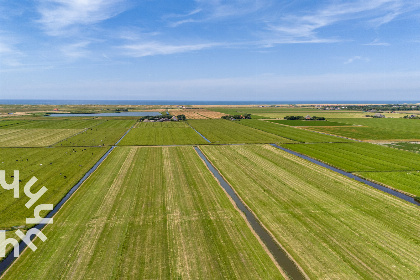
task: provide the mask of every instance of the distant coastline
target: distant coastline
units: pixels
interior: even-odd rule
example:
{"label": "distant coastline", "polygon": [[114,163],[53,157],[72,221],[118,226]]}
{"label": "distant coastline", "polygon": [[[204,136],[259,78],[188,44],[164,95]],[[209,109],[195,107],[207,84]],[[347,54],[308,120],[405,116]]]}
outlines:
{"label": "distant coastline", "polygon": [[284,101],[202,101],[180,100],[66,100],[24,99],[0,99],[0,105],[268,105],[307,104],[380,104],[413,104],[420,103],[420,100],[414,101],[400,100],[402,101],[350,101],[330,100],[318,101],[304,100],[300,101],[296,100]]}

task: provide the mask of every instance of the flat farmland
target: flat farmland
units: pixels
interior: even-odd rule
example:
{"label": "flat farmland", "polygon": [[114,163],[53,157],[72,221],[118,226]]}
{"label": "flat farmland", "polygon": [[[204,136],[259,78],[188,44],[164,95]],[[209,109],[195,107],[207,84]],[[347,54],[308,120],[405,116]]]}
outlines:
{"label": "flat farmland", "polygon": [[49,146],[54,144],[64,139],[72,136],[82,131],[82,129],[0,129],[0,147],[40,147]]}
{"label": "flat farmland", "polygon": [[397,189],[410,194],[420,197],[420,171],[398,171],[394,172],[354,172],[358,175],[367,179],[381,183],[387,186],[391,186],[392,188]]}
{"label": "flat farmland", "polygon": [[310,144],[310,145],[303,144],[291,145],[285,144],[281,146],[320,160],[338,168],[342,169],[348,172],[363,171],[387,171],[410,170],[420,170],[420,155],[374,144],[357,142],[353,143]]}
{"label": "flat farmland", "polygon": [[400,143],[396,143],[384,144],[387,146],[398,149],[409,151],[417,153],[420,153],[420,142],[398,142]]}
{"label": "flat farmland", "polygon": [[[49,190],[38,200],[37,205],[42,203],[57,204],[61,199],[83,176],[99,159],[107,150],[103,148],[88,148],[84,149],[80,148],[0,148],[0,170],[6,170],[6,183],[13,183],[14,170],[19,170],[20,190],[20,194],[19,198],[13,198],[13,191],[0,188],[0,229],[9,229],[12,227],[26,227],[26,218],[33,217],[34,213],[33,208],[28,209],[24,206],[28,199],[24,193],[24,185],[34,176],[39,180],[31,187],[31,191],[35,193],[44,186]],[[42,216],[46,215],[48,211],[41,212]]]}
{"label": "flat farmland", "polygon": [[91,119],[78,119],[74,120],[64,119],[60,119],[48,117],[49,118],[44,118],[40,120],[30,120],[10,121],[6,121],[10,123],[6,126],[3,124],[5,121],[0,122],[0,128],[25,129],[84,129],[98,124],[104,121],[101,120]]}
{"label": "flat farmland", "polygon": [[353,180],[268,145],[215,146],[208,145],[200,147],[253,212],[312,279],[418,279],[420,275],[418,256],[420,249],[420,218],[418,207]]}
{"label": "flat farmland", "polygon": [[253,120],[242,120],[238,123],[247,126],[263,131],[270,133],[289,139],[299,142],[313,143],[334,142],[351,142],[351,140],[323,134],[304,130],[303,129],[295,128],[279,124],[273,123],[267,121]]}
{"label": "flat farmland", "polygon": [[[370,115],[375,113],[369,113],[357,111],[333,111],[320,110],[316,111],[296,112],[287,112],[271,113],[267,113],[261,112],[256,114],[262,117],[280,119],[284,119],[284,117],[293,115],[294,116],[305,116],[307,115],[320,117],[324,117],[328,119],[337,118],[366,118],[366,115]],[[396,117],[396,114],[386,113],[381,113],[387,117]]]}
{"label": "flat farmland", "polygon": [[282,275],[248,227],[245,222],[192,147],[168,147],[164,148],[136,147],[117,147],[109,157],[64,206],[55,218],[55,222],[44,230],[48,239],[44,244],[38,239],[34,242],[38,249],[35,253],[27,249],[5,275],[4,279],[28,278],[33,279],[60,278],[83,279],[99,278],[166,279],[214,279],[218,278],[239,279],[281,279]]}
{"label": "flat farmland", "polygon": [[348,124],[337,122],[328,121],[302,120],[270,120],[269,122],[277,123],[290,126],[344,126],[348,125]]}
{"label": "flat farmland", "polygon": [[414,129],[413,127],[412,130],[405,130],[403,131],[399,130],[387,129],[372,127],[361,127],[355,126],[353,127],[308,127],[305,128],[314,131],[326,133],[340,136],[345,137],[362,140],[420,140],[420,131]]}
{"label": "flat farmland", "polygon": [[205,144],[208,142],[184,122],[159,122],[147,123],[142,122],[130,131],[118,145],[180,145]]}
{"label": "flat farmland", "polygon": [[259,130],[241,125],[236,122],[225,120],[191,120],[187,122],[210,141],[215,144],[236,143],[293,143],[294,141],[275,135]]}
{"label": "flat farmland", "polygon": [[[354,127],[328,128],[311,128],[316,130],[358,139],[365,140],[416,140],[420,139],[420,120],[415,119],[393,118],[366,118],[362,119],[332,119],[330,120],[351,125],[358,125]],[[394,118],[395,114],[393,114]]]}
{"label": "flat farmland", "polygon": [[178,110],[169,110],[170,115],[181,115],[181,114],[185,115],[187,119],[219,119],[226,114],[219,112],[217,112],[205,109],[180,109]]}

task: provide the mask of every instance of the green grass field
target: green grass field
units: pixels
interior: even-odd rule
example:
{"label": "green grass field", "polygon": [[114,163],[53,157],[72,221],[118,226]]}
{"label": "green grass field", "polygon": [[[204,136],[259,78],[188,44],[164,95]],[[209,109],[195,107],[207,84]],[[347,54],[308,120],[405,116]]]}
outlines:
{"label": "green grass field", "polygon": [[96,146],[108,146],[113,145],[126,133],[129,128],[133,126],[137,122],[134,120],[107,120],[105,119],[98,124],[72,137],[70,137],[56,144],[56,146],[83,146],[87,147]]}
{"label": "green grass field", "polygon": [[[24,185],[34,176],[39,180],[32,186],[31,191],[34,193],[44,186],[49,190],[38,200],[37,205],[44,203],[53,204],[57,204],[73,185],[75,185],[106,151],[104,148],[19,148],[0,148],[0,170],[6,170],[6,182],[11,183],[13,180],[14,170],[19,170],[20,188],[20,195],[19,199],[13,197],[13,191],[9,190],[7,191],[0,187],[0,229],[9,229],[14,226],[26,226],[26,218],[33,217],[33,208],[29,209],[25,208],[25,203],[29,200],[24,193]],[[40,212],[43,216],[47,213]]]}
{"label": "green grass field", "polygon": [[162,122],[144,123],[142,122],[130,131],[118,145],[181,145],[204,144],[208,143],[208,142],[184,122]]}
{"label": "green grass field", "polygon": [[277,123],[290,126],[343,126],[348,125],[343,123],[338,122],[326,121],[321,121],[301,120],[272,120],[269,122]]}
{"label": "green grass field", "polygon": [[405,192],[416,196],[420,197],[420,171],[400,171],[398,172],[356,172],[356,174],[367,179],[372,180]]}
{"label": "green grass field", "polygon": [[373,127],[358,127],[314,127],[306,128],[314,131],[326,133],[344,137],[347,137],[360,140],[398,140],[402,139],[407,140],[420,140],[420,131],[414,130],[405,130],[405,131],[389,129],[385,129]]}
{"label": "green grass field", "polygon": [[224,146],[206,146],[200,147],[249,207],[312,279],[420,279],[420,266],[418,260],[420,249],[420,218],[418,207],[287,153],[268,145]]}
{"label": "green grass field", "polygon": [[357,142],[353,143],[312,144],[308,145],[304,144],[290,145],[285,144],[281,146],[320,160],[339,168],[349,172],[362,171],[386,171],[409,170],[420,170],[420,155],[374,144]]}
{"label": "green grass field", "polygon": [[39,239],[34,242],[38,249],[35,253],[27,249],[2,279],[55,279],[59,278],[88,279],[96,278],[107,279],[129,278],[138,279],[283,279],[282,275],[216,181],[195,152],[192,147],[149,148],[144,147],[119,147],[112,152],[110,156],[79,190],[57,215],[53,224],[49,226],[43,231],[48,238],[44,244]]}
{"label": "green grass field", "polygon": [[396,142],[398,143],[394,143],[386,144],[386,146],[387,146],[398,149],[409,151],[413,152],[420,153],[420,143],[418,142],[413,143],[411,142]]}
{"label": "green grass field", "polygon": [[215,144],[236,143],[293,143],[294,141],[276,135],[252,128],[240,125],[238,120],[236,122],[225,120],[189,120],[188,123],[210,141]]}
{"label": "green grass field", "polygon": [[[10,121],[5,122],[14,122],[14,124],[10,124],[7,128],[16,129],[83,129],[97,125],[102,122],[102,120],[88,119],[78,119],[74,120],[66,119],[60,119],[44,118],[40,120],[32,120]],[[2,124],[6,121],[2,121],[0,124],[0,128],[3,128]]]}
{"label": "green grass field", "polygon": [[294,141],[312,143],[335,142],[350,142],[351,140],[346,139],[314,132],[312,132],[297,128],[295,128],[266,121],[252,120],[241,120],[239,123],[243,125],[251,127],[259,130],[277,135]]}
{"label": "green grass field", "polygon": [[420,120],[413,119],[393,118],[371,118],[359,119],[330,119],[333,121],[349,125],[358,125],[359,127],[312,127],[309,129],[332,134],[363,140],[415,140],[420,139]]}
{"label": "green grass field", "polygon": [[0,147],[41,147],[50,146],[64,139],[72,136],[82,131],[82,129],[0,129]]}
{"label": "green grass field", "polygon": [[[346,119],[361,118],[371,119],[371,117],[366,118],[366,115],[371,115],[375,113],[369,113],[358,111],[347,111],[341,110],[335,111],[321,110],[313,111],[297,112],[279,112],[274,113],[268,112],[269,113],[263,112],[257,114],[260,116],[266,118],[284,119],[284,117],[293,115],[294,116],[307,116],[307,115],[320,117],[324,117],[329,120],[331,119],[340,118]],[[403,115],[394,114],[388,113],[381,113],[387,117],[402,117]]]}

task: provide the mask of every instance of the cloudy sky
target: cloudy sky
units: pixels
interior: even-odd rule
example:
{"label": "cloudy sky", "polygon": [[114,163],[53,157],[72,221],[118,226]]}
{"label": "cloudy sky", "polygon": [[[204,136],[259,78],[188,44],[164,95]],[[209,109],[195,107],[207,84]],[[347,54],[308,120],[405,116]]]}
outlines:
{"label": "cloudy sky", "polygon": [[266,0],[181,0],[0,0],[0,99],[77,99],[174,100],[264,100],[276,101],[299,100],[407,100],[420,101],[420,0],[375,0],[329,1],[295,0],[284,1]]}

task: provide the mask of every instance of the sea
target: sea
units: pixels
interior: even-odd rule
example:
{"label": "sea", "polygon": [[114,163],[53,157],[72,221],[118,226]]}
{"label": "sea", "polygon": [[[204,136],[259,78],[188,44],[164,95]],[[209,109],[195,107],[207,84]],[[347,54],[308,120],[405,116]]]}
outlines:
{"label": "sea", "polygon": [[413,104],[420,103],[420,100],[414,101],[401,100],[385,101],[376,100],[372,101],[357,101],[353,100],[349,101],[337,100],[299,100],[277,101],[269,101],[265,100],[257,101],[209,101],[187,100],[55,100],[33,99],[0,99],[0,104],[7,105],[270,105],[293,104]]}

